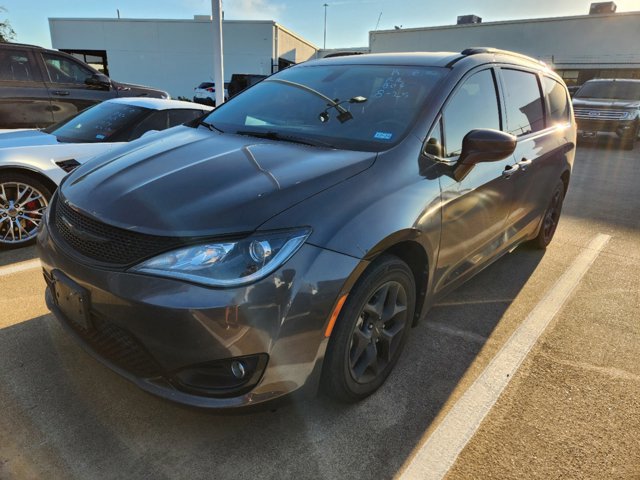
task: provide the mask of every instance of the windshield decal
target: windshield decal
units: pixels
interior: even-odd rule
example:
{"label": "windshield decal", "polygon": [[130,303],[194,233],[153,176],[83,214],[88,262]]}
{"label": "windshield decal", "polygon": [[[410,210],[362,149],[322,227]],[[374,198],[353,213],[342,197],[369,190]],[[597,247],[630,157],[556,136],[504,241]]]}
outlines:
{"label": "windshield decal", "polygon": [[389,132],[381,132],[379,131],[374,134],[374,138],[380,140],[391,140],[393,136],[393,134]]}

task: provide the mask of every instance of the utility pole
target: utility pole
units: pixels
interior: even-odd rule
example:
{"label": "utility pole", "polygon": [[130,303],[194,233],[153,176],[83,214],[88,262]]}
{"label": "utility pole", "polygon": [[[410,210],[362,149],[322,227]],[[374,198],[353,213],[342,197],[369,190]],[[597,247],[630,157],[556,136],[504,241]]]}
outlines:
{"label": "utility pole", "polygon": [[213,78],[215,86],[215,90],[216,106],[220,106],[224,101],[224,79],[223,56],[222,16],[222,0],[212,0],[212,19],[213,41]]}
{"label": "utility pole", "polygon": [[322,6],[324,6],[324,40],[323,49],[326,49],[326,45],[327,27],[327,9],[329,5],[326,3]]}

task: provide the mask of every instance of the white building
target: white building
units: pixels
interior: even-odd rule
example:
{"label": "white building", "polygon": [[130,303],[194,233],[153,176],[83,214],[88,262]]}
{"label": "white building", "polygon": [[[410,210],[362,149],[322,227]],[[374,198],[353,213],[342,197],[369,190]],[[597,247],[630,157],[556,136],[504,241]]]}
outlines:
{"label": "white building", "polygon": [[423,51],[460,51],[469,47],[494,47],[523,53],[546,62],[559,72],[569,85],[578,84],[595,77],[640,78],[640,12],[629,12],[506,21],[419,28],[371,31],[369,37],[369,46],[372,53]]}
{"label": "white building", "polygon": [[[53,48],[73,54],[119,81],[147,85],[166,90],[174,97],[183,96],[189,98],[193,95],[193,90],[200,82],[211,81],[213,73],[212,24],[209,16],[196,16],[191,20],[49,18],[49,25]],[[303,38],[272,21],[234,21],[224,20],[223,26],[224,62],[225,81],[229,81],[233,73],[269,75],[279,69],[315,57],[318,49]]]}

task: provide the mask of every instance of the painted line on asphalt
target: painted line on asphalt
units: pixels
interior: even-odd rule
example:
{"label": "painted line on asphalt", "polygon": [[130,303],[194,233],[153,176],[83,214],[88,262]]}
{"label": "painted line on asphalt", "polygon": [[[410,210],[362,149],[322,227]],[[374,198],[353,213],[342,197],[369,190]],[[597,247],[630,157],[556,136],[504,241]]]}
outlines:
{"label": "painted line on asphalt", "polygon": [[39,259],[30,260],[6,266],[0,268],[0,277],[6,276],[17,273],[33,269],[40,268],[41,264]]}
{"label": "painted line on asphalt", "polygon": [[610,235],[598,234],[578,256],[533,309],[480,375],[453,406],[438,426],[406,464],[400,479],[442,479],[453,465],[460,453],[473,436],[543,332],[562,307],[610,239]]}

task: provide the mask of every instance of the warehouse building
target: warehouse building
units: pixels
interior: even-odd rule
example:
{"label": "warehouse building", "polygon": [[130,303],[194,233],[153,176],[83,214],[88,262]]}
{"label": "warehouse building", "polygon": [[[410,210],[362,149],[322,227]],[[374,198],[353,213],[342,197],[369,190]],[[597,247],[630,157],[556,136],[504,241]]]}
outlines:
{"label": "warehouse building", "polygon": [[611,2],[592,4],[590,15],[492,22],[484,22],[475,15],[460,16],[456,25],[433,27],[371,31],[369,35],[369,48],[372,53],[421,51],[460,51],[472,46],[487,46],[520,52],[544,61],[558,71],[569,85],[579,85],[592,78],[640,78],[640,12],[616,13],[616,6]]}
{"label": "warehouse building", "polygon": [[[194,16],[194,20],[49,18],[52,47],[71,54],[120,81],[154,86],[167,91],[174,97],[192,97],[194,88],[200,83],[211,81],[213,74],[212,25],[210,16]],[[267,75],[286,67],[315,57],[318,49],[310,42],[273,21],[235,21],[223,20],[224,61],[225,81],[228,82],[234,73]]]}

